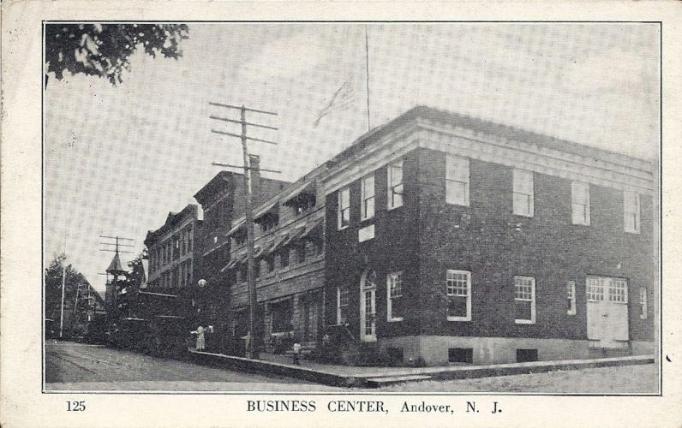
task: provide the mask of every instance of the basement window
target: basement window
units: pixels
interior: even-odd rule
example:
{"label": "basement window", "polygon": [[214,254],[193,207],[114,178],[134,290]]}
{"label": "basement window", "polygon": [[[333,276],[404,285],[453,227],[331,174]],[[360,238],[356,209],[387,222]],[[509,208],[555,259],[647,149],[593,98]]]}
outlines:
{"label": "basement window", "polygon": [[529,362],[538,361],[538,349],[516,349],[516,360],[520,363],[525,362]]}
{"label": "basement window", "polygon": [[473,363],[473,348],[448,348],[448,361],[451,363],[469,363],[469,364]]}

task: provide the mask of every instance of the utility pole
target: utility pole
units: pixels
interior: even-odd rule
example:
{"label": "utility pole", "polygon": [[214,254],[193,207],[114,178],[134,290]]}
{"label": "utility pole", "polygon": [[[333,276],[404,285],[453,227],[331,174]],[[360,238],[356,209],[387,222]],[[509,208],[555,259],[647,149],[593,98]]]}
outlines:
{"label": "utility pole", "polygon": [[[248,140],[274,145],[278,143],[267,140],[247,136],[247,125],[272,130],[278,130],[274,127],[246,121],[246,111],[275,116],[277,113],[238,106],[210,102],[211,105],[240,111],[240,121],[210,115],[211,119],[240,124],[242,133],[238,134],[214,130],[210,131],[214,133],[239,138],[242,146],[244,179],[245,195],[245,214],[247,233],[247,275],[249,302],[249,331],[247,353],[247,358],[258,359],[258,354],[255,344],[255,334],[257,303],[257,296],[254,257],[254,245],[253,204],[252,174],[251,159],[248,149]],[[234,166],[214,162],[213,165],[222,166]],[[280,171],[269,170],[274,173]]]}
{"label": "utility pole", "polygon": [[62,262],[62,279],[60,311],[60,326],[59,335],[60,339],[63,338],[64,313],[65,290],[66,284],[66,232],[65,234],[65,238],[64,249],[65,247],[64,259]]}

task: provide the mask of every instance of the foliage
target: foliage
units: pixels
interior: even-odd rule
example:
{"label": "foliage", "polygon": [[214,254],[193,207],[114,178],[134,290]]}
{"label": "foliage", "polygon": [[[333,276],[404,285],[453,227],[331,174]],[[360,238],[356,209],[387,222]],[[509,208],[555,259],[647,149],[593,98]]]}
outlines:
{"label": "foliage", "polygon": [[[54,319],[58,319],[61,302],[61,291],[64,265],[66,262],[66,255],[60,254],[53,259],[45,270],[45,296],[44,294],[46,317]],[[76,296],[76,291],[79,285],[81,286],[81,291],[86,290],[90,285],[86,278],[69,263],[66,267],[66,273],[65,302],[72,303]]]}
{"label": "foliage", "polygon": [[143,259],[147,258],[145,252],[141,253],[127,264],[130,269],[130,272],[126,274],[126,287],[131,286],[139,289],[141,285],[146,281],[145,272],[143,264]]}
{"label": "foliage", "polygon": [[121,83],[123,71],[130,71],[129,57],[140,47],[150,56],[155,57],[160,54],[164,57],[177,59],[181,57],[180,42],[188,37],[188,27],[184,24],[75,24],[59,23],[45,25],[45,51],[46,73],[53,72],[58,80],[62,79],[65,71],[75,74],[83,74],[106,78],[114,85]]}

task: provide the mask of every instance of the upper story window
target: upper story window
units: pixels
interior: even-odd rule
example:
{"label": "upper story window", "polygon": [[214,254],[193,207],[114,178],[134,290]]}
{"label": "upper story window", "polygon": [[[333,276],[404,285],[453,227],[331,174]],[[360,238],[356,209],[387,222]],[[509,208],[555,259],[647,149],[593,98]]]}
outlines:
{"label": "upper story window", "polygon": [[387,205],[389,210],[403,205],[403,160],[399,160],[393,162],[388,165],[388,199]]}
{"label": "upper story window", "polygon": [[375,209],[375,185],[374,174],[364,177],[361,181],[361,220],[368,219],[374,217]]}
{"label": "upper story window", "polygon": [[296,245],[296,262],[300,264],[300,263],[304,263],[306,259],[306,244],[307,243],[303,242]]}
{"label": "upper story window", "polygon": [[388,274],[387,278],[387,321],[391,322],[394,321],[403,321],[403,307],[402,300],[403,302],[402,285],[402,272],[396,272]]}
{"label": "upper story window", "polygon": [[571,188],[572,210],[572,223],[578,225],[590,225],[590,205],[589,184],[580,182],[572,182]]}
{"label": "upper story window", "polygon": [[315,197],[313,194],[313,196],[304,200],[300,203],[293,207],[296,215],[300,215],[311,210],[311,209],[315,207],[316,203]]}
{"label": "upper story window", "polygon": [[448,300],[447,321],[471,321],[471,273],[467,271],[447,270],[446,279],[446,292]]}
{"label": "upper story window", "polygon": [[338,228],[339,230],[349,226],[350,222],[350,187],[342,188],[338,193]]}
{"label": "upper story window", "polygon": [[470,180],[469,159],[448,155],[446,156],[446,202],[450,204],[469,206],[469,186]]}
{"label": "upper story window", "polygon": [[514,276],[514,292],[515,314],[515,323],[520,324],[534,324],[536,319],[535,283],[535,279],[532,277]]}
{"label": "upper story window", "polygon": [[638,193],[630,191],[624,191],[624,228],[625,232],[634,233],[639,233],[640,229],[640,198]]}
{"label": "upper story window", "polygon": [[534,213],[534,187],[533,172],[525,170],[513,169],[513,214],[529,217],[533,217]]}
{"label": "upper story window", "polygon": [[289,266],[289,257],[290,251],[289,247],[286,247],[281,250],[280,255],[280,266],[281,268],[285,268]]}

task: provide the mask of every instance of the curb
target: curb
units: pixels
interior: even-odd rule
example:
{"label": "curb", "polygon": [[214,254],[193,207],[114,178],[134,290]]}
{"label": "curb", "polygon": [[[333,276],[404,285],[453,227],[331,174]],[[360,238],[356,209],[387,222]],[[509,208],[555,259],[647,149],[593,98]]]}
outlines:
{"label": "curb", "polygon": [[428,380],[444,380],[467,379],[537,373],[561,370],[574,370],[592,368],[646,364],[654,363],[654,356],[649,355],[606,358],[583,360],[543,361],[479,366],[436,367],[400,373],[373,374],[360,376],[354,375],[341,375],[325,371],[291,365],[204,352],[189,350],[192,360],[201,364],[263,374],[271,374],[290,377],[325,385],[350,388],[355,387],[376,388],[386,385],[398,383]]}
{"label": "curb", "polygon": [[278,375],[296,378],[324,385],[342,387],[363,387],[367,386],[366,379],[355,376],[345,376],[319,370],[284,364],[224,355],[190,350],[189,352],[193,360],[198,363],[217,367],[221,367],[256,373],[261,373]]}

